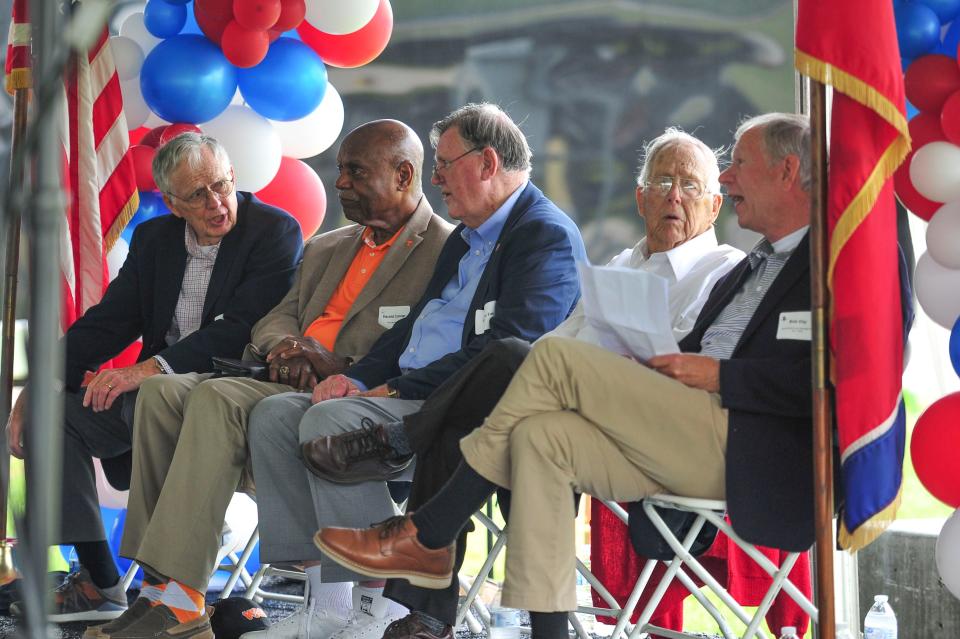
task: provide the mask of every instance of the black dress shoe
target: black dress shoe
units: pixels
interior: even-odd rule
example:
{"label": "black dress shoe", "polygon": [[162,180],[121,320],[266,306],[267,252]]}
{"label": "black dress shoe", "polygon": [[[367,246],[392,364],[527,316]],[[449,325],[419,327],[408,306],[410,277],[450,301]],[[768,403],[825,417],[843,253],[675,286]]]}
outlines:
{"label": "black dress shoe", "polygon": [[375,424],[368,418],[362,418],[359,430],[332,436],[322,436],[301,445],[301,453],[304,465],[315,475],[325,480],[337,483],[357,483],[365,481],[385,481],[396,477],[409,467],[413,459],[414,454],[400,455],[388,444],[385,428],[381,425]]}
{"label": "black dress shoe", "polygon": [[384,632],[382,639],[453,639],[454,635],[452,626],[449,625],[445,626],[443,633],[439,635],[434,634],[420,622],[414,614],[408,614],[408,615],[390,624]]}

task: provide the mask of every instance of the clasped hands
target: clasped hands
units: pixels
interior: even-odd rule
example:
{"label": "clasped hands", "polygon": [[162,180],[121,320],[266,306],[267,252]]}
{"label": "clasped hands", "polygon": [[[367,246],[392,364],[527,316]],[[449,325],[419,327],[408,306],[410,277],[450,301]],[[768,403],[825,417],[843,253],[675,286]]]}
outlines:
{"label": "clasped hands", "polygon": [[269,381],[277,383],[283,383],[303,391],[314,389],[319,381],[344,369],[347,365],[347,360],[329,351],[313,337],[291,336],[281,340],[266,356],[266,360],[269,365]]}

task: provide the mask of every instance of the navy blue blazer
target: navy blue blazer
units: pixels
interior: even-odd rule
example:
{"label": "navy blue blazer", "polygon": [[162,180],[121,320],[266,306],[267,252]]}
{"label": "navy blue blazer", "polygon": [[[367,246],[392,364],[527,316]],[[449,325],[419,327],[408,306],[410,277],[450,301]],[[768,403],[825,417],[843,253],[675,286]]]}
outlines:
{"label": "navy blue blazer", "polygon": [[[452,232],[440,253],[435,270],[423,296],[406,318],[398,322],[381,336],[362,360],[346,370],[344,374],[360,381],[370,388],[386,382],[405,399],[425,399],[433,390],[476,355],[492,340],[515,337],[530,341],[551,330],[568,316],[578,301],[580,293],[576,261],[586,259],[585,248],[577,226],[530,181],[507,218],[492,255],[484,270],[465,319],[460,349],[446,355],[424,367],[402,374],[397,362],[409,342],[414,322],[429,301],[440,296],[443,289],[458,272],[459,261],[469,247],[460,234],[464,227],[462,223]],[[475,312],[494,299],[497,305],[488,330],[477,336],[475,329]]]}
{"label": "navy blue blazer", "polygon": [[185,269],[187,255],[184,241],[185,221],[171,214],[144,221],[135,229],[127,258],[99,303],[92,307],[69,328],[65,336],[66,363],[65,384],[69,390],[78,390],[85,371],[97,369],[104,362],[117,355],[140,336],[144,340],[139,361],[160,354],[176,372],[208,372],[212,370],[211,356],[240,357],[249,340],[252,325],[275,306],[290,287],[303,247],[300,227],[296,220],[280,209],[265,204],[249,193],[239,192],[237,222],[233,229],[222,239],[205,298],[200,329],[170,347],[164,339],[171,325]]}
{"label": "navy blue blazer", "polygon": [[[726,462],[726,501],[731,524],[740,536],[749,542],[791,551],[806,550],[814,542],[812,421],[811,341],[776,338],[781,312],[810,311],[809,238],[805,237],[785,264],[746,327],[731,357],[720,362],[720,393],[722,405],[729,410]],[[749,262],[745,258],[716,284],[702,310],[692,332],[681,341],[680,347],[683,352],[699,352],[704,332],[740,289],[749,271]]]}

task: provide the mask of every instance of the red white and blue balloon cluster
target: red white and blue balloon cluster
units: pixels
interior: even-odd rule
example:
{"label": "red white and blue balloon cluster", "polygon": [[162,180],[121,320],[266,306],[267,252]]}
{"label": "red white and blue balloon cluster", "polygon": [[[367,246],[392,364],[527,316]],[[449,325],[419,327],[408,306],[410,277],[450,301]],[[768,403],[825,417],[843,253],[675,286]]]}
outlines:
{"label": "red white and blue balloon cluster", "polygon": [[[960,376],[960,0],[895,0],[894,6],[907,100],[907,108],[913,151],[895,175],[895,190],[902,203],[912,212],[928,222],[926,236],[927,250],[917,261],[915,280],[918,301],[932,321],[951,331],[949,353],[954,368]],[[911,438],[911,458],[921,483],[934,496],[951,507],[960,508],[960,484],[957,480],[955,451],[960,444],[960,393],[954,393],[933,402],[918,419]],[[939,535],[936,548],[936,562],[944,586],[956,597],[960,599],[960,513],[958,509],[947,522]]]}
{"label": "red white and blue balloon cluster", "polygon": [[929,223],[927,230],[927,252],[917,261],[916,284],[918,301],[932,320],[951,331],[951,360],[960,375],[960,280],[960,49],[960,0],[895,0],[894,6],[907,100],[907,107],[913,150],[895,176],[895,189],[898,197],[909,210]]}
{"label": "red white and blue balloon cluster", "polygon": [[[393,14],[388,0],[148,0],[144,12],[128,16],[110,43],[119,76],[141,194],[141,207],[127,228],[125,240],[140,221],[167,212],[149,171],[156,146],[184,130],[199,130],[218,139],[227,150],[234,166],[238,189],[254,192],[263,200],[287,210],[300,222],[305,237],[311,236],[321,224],[327,203],[324,188],[316,172],[302,161],[328,150],[340,134],[344,120],[343,104],[337,90],[328,82],[326,65],[349,68],[369,63],[385,49],[393,29]],[[122,263],[126,242],[119,242],[110,264]]]}

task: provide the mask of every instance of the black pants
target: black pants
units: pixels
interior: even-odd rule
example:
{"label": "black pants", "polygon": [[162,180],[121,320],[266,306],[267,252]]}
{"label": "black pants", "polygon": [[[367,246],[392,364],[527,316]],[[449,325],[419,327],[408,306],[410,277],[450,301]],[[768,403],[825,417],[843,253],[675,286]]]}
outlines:
{"label": "black pants", "polygon": [[132,438],[133,416],[137,392],[124,393],[108,410],[97,412],[82,405],[84,390],[77,392],[65,391],[60,531],[56,543],[66,544],[107,540],[101,519],[93,457],[102,458],[105,473],[113,486],[121,490],[128,488],[130,480],[130,454]]}
{"label": "black pants", "polygon": [[[418,455],[407,510],[412,511],[429,500],[447,481],[462,460],[459,445],[461,439],[483,423],[501,397],[531,348],[530,344],[515,337],[492,342],[477,356],[433,392],[418,412],[403,418],[412,450]],[[467,530],[458,538],[454,576],[451,585],[443,590],[426,589],[413,586],[405,580],[388,579],[384,592],[386,596],[414,610],[423,612],[452,625],[455,620],[459,593],[459,583],[456,575],[464,560]],[[501,491],[501,509],[506,517],[505,503],[509,496]]]}

